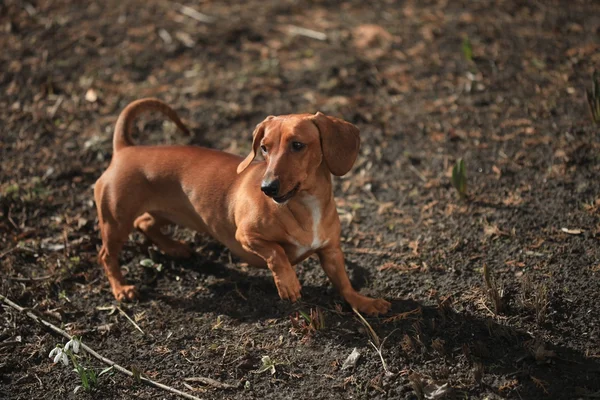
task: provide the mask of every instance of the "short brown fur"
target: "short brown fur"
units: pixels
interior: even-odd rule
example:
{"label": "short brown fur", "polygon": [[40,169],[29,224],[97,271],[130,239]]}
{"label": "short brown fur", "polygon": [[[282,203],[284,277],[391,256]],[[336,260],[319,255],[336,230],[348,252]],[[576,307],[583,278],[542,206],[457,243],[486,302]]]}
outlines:
{"label": "short brown fur", "polygon": [[[97,181],[94,189],[102,240],[99,256],[117,300],[132,300],[137,295],[134,286],[126,284],[118,260],[121,249],[133,227],[140,230],[166,254],[177,257],[189,257],[192,253],[189,247],[163,234],[160,228],[165,225],[175,224],[210,234],[225,245],[236,255],[250,264],[270,268],[280,297],[294,302],[301,297],[301,288],[293,266],[316,253],[326,274],[347,302],[359,311],[369,314],[387,313],[391,305],[387,301],[363,296],[354,290],[348,278],[340,245],[340,224],[333,196],[331,174],[342,175],[348,172],[357,157],[359,145],[358,128],[348,122],[319,113],[268,117],[254,130],[252,152],[244,159],[228,153],[200,147],[184,146],[133,146],[130,136],[133,119],[144,110],[157,110],[169,117],[183,130],[188,131],[170,107],[157,99],[142,99],[128,105],[119,117],[115,131],[113,158],[108,168]],[[266,178],[278,178],[281,184],[280,192],[294,195],[282,205],[261,193],[261,182]],[[262,145],[266,150],[265,161],[253,162]],[[300,142],[306,146],[299,151],[291,150],[292,142]]]}

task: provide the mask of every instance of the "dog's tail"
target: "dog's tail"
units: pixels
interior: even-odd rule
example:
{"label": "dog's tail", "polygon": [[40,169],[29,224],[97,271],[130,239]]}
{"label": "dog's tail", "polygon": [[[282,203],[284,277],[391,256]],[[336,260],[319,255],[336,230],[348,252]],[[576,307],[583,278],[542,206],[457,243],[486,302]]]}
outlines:
{"label": "dog's tail", "polygon": [[131,136],[135,118],[143,112],[148,111],[158,111],[167,117],[179,127],[184,133],[189,134],[189,131],[172,108],[160,100],[153,98],[144,98],[130,103],[120,114],[115,127],[113,142],[113,152],[115,153],[122,148],[134,145]]}

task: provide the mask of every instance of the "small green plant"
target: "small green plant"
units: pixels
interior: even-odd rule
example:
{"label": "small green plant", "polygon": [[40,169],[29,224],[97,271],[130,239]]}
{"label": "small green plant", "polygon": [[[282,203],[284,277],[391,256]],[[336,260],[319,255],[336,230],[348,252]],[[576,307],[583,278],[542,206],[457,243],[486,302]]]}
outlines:
{"label": "small green plant", "polygon": [[467,35],[463,39],[461,48],[462,48],[463,55],[465,59],[469,62],[471,62],[473,57],[473,52],[472,45]]}
{"label": "small green plant", "polygon": [[595,124],[600,124],[600,72],[595,70],[592,76],[592,87],[590,91],[590,89],[586,90],[587,99],[589,106],[592,119]]}
{"label": "small green plant", "polygon": [[223,320],[222,321],[221,315],[218,315],[215,323],[212,327],[212,328],[210,329],[215,330],[222,328]]}
{"label": "small green plant", "polygon": [[300,314],[309,325],[316,330],[321,330],[325,328],[325,320],[324,315],[320,308],[317,307],[316,309],[311,309],[309,314],[303,311],[300,311]]}
{"label": "small green plant", "polygon": [[269,356],[263,356],[261,359],[262,366],[257,370],[252,372],[259,374],[269,371],[273,376],[276,372],[276,366],[285,364],[286,363],[279,362],[270,358]]}
{"label": "small green plant", "polygon": [[140,261],[140,265],[147,268],[156,269],[156,271],[161,272],[163,269],[163,265],[160,263],[156,263],[151,259],[144,259]]}
{"label": "small green plant", "polygon": [[456,162],[453,168],[452,173],[451,182],[453,186],[457,191],[461,198],[465,198],[467,191],[467,184],[466,169],[464,161],[461,157]]}
{"label": "small green plant", "polygon": [[10,184],[1,188],[0,189],[0,198],[5,197],[11,199],[20,199],[26,202],[45,200],[49,195],[49,190],[45,185],[42,179],[38,177],[34,177],[22,187],[17,183]]}
{"label": "small green plant", "polygon": [[81,343],[80,339],[74,337],[63,346],[59,344],[48,354],[55,364],[60,362],[66,366],[68,366],[71,361],[74,367],[73,371],[79,376],[81,383],[74,390],[74,394],[81,388],[89,392],[96,386],[98,377],[112,370],[112,367],[106,369],[98,374],[91,368],[86,367],[80,362],[82,357],[78,355],[80,349]]}
{"label": "small green plant", "polygon": [[139,368],[137,366],[133,365],[131,367],[132,376],[136,384],[140,384],[141,382],[141,372]]}
{"label": "small green plant", "polygon": [[301,336],[303,341],[309,340],[312,335],[317,331],[325,328],[325,318],[321,309],[317,307],[316,309],[311,309],[309,314],[304,311],[297,312],[294,316],[290,315],[290,319],[292,326],[290,333]]}
{"label": "small green plant", "polygon": [[66,290],[61,290],[58,295],[58,299],[60,300],[64,300],[70,303],[71,302],[69,298],[66,293]]}
{"label": "small green plant", "polygon": [[78,256],[73,256],[69,258],[69,267],[75,267],[81,262],[81,258]]}
{"label": "small green plant", "polygon": [[16,196],[19,192],[19,185],[16,183],[7,186],[2,190],[2,194],[4,197],[11,198]]}

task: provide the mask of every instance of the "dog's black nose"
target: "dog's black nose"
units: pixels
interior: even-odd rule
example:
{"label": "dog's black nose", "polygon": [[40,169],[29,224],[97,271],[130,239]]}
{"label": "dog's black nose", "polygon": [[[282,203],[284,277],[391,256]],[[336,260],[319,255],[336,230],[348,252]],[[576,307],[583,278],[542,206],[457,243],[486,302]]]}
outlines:
{"label": "dog's black nose", "polygon": [[261,184],[261,189],[263,193],[270,197],[273,197],[277,195],[279,191],[280,187],[280,183],[278,179],[275,179],[269,182],[265,181],[264,180]]}

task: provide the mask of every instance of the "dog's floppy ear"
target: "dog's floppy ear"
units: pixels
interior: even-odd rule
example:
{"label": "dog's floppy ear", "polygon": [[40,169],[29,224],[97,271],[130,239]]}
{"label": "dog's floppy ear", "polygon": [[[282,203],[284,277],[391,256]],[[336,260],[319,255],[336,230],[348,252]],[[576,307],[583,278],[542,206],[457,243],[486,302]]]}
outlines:
{"label": "dog's floppy ear", "polygon": [[262,139],[264,135],[264,131],[266,126],[266,123],[272,120],[275,116],[268,116],[267,118],[257,125],[253,133],[253,137],[252,148],[250,152],[246,158],[238,165],[237,170],[238,175],[245,170],[255,158]]}
{"label": "dog's floppy ear", "polygon": [[343,120],[317,112],[312,119],[319,131],[323,157],[329,170],[333,175],[342,176],[349,172],[357,157],[360,145],[359,129],[354,125]]}

